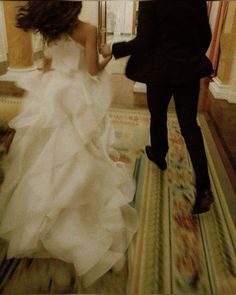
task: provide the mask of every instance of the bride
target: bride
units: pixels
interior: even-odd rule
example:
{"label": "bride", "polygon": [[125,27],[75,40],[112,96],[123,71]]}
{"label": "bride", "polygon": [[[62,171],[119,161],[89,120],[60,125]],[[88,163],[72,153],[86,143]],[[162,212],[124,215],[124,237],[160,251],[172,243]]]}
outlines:
{"label": "bride", "polygon": [[109,155],[114,138],[113,130],[108,114],[108,110],[111,100],[109,78],[104,69],[112,57],[107,57],[100,64],[98,60],[97,41],[97,29],[93,26],[77,19],[83,4],[79,1],[69,1],[50,0],[46,1],[29,1],[27,5],[20,8],[17,17],[17,26],[22,29],[41,33],[46,43],[45,53],[44,73],[36,72],[30,79],[26,77],[17,83],[28,92],[21,113],[9,123],[16,131],[9,153],[5,161],[5,179],[0,191],[0,236],[8,241],[8,258],[17,257],[54,257],[73,264],[78,275],[82,277],[85,286],[88,286],[113,267],[117,267],[124,258],[124,254],[137,229],[137,211],[129,205],[134,196],[134,183],[126,168],[124,163],[112,160]]}

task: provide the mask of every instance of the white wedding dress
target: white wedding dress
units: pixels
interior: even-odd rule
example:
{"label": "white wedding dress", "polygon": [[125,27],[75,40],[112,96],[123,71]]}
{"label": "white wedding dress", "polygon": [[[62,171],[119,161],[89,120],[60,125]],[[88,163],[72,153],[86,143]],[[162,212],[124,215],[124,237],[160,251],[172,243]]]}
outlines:
{"label": "white wedding dress", "polygon": [[78,275],[82,277],[87,287],[121,260],[137,229],[137,219],[136,210],[129,205],[134,196],[134,183],[124,163],[113,161],[109,156],[114,138],[114,134],[108,113],[111,97],[109,75],[104,71],[96,77],[90,76],[86,69],[84,48],[72,39],[68,37],[52,45],[45,50],[45,55],[52,58],[52,70],[44,74],[37,72],[29,78],[25,77],[18,84],[28,91],[21,113],[9,123],[11,127],[17,130],[5,163],[5,179],[1,188],[0,199],[0,236],[9,242],[8,257],[54,257],[73,264]]}

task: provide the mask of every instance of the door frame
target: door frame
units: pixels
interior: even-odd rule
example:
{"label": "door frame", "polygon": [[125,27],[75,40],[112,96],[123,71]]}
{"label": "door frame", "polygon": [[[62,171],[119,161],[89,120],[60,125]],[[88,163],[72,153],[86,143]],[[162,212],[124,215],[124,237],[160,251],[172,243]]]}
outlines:
{"label": "door frame", "polygon": [[107,1],[99,1],[98,4],[98,25],[99,35],[100,43],[106,43],[106,39],[107,23]]}

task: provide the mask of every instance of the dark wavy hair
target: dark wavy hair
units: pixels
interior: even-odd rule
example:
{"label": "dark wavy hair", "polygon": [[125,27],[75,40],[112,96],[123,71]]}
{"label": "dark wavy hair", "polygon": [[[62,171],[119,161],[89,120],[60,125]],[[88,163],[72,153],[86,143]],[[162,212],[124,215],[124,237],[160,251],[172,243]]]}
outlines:
{"label": "dark wavy hair", "polygon": [[78,20],[78,16],[81,11],[82,5],[82,1],[69,1],[51,0],[37,1],[33,0],[28,2],[25,6],[19,7],[16,19],[17,21],[16,26],[26,31],[30,31],[37,32],[41,33],[45,41],[49,43],[58,39],[63,35],[71,33]]}

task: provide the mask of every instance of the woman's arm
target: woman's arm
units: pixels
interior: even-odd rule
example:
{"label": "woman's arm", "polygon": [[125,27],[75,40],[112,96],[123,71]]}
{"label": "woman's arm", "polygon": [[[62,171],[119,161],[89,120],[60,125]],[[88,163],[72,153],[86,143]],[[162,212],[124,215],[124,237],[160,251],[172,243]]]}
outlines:
{"label": "woman's arm", "polygon": [[102,62],[99,62],[98,49],[98,45],[97,28],[92,26],[91,27],[88,31],[88,32],[85,44],[85,51],[87,64],[88,68],[88,72],[92,75],[96,75],[101,71],[103,70],[110,60],[111,60],[112,56],[109,56],[105,58]]}

